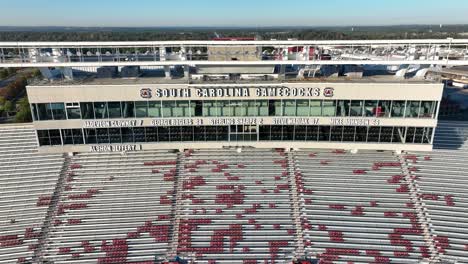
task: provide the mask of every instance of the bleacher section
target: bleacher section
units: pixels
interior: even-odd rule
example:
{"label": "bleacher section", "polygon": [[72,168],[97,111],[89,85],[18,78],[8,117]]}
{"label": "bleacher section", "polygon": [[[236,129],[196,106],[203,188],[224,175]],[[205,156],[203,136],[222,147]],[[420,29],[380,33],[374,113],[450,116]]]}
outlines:
{"label": "bleacher section", "polygon": [[468,124],[442,121],[436,133],[435,151],[424,153],[402,153],[362,151],[355,154],[340,150],[301,150],[295,151],[247,149],[240,151],[224,149],[212,150],[188,150],[178,153],[163,151],[143,151],[124,153],[82,153],[73,155],[39,154],[32,125],[16,125],[0,126],[0,264],[53,262],[58,263],[113,263],[153,264],[178,255],[204,264],[227,263],[251,264],[289,263],[294,257],[301,257],[304,251],[310,256],[322,259],[321,263],[420,263],[424,259],[430,259],[431,263],[468,263],[468,178],[466,161],[468,157]]}
{"label": "bleacher section", "polygon": [[428,245],[424,241],[422,223],[418,218],[409,193],[409,188],[399,162],[391,152],[362,152],[358,154],[353,154],[340,150],[334,151],[300,151],[296,153],[296,178],[302,190],[303,222],[306,241],[307,251],[317,255],[322,259],[335,263],[346,263],[350,261],[357,263],[417,263],[421,259],[430,257]]}
{"label": "bleacher section", "polygon": [[174,191],[174,180],[176,172],[176,154],[160,151],[162,152],[139,152],[123,155],[119,153],[113,154],[79,154],[71,160],[66,181],[60,202],[57,207],[53,223],[54,227],[50,232],[46,254],[55,263],[91,263],[100,263],[104,264],[119,263],[133,263],[151,261],[158,257],[164,258],[168,251],[172,231],[171,226],[173,197]]}
{"label": "bleacher section", "polygon": [[437,148],[435,151],[426,153],[409,153],[404,156],[410,166],[414,166],[417,169],[412,173],[415,177],[420,190],[419,191],[421,197],[429,213],[435,236],[434,239],[440,253],[445,256],[441,259],[448,259],[462,263],[468,263],[468,174],[467,170],[468,152],[468,143],[466,139],[468,135],[468,124],[464,123],[454,123],[449,127],[443,125],[437,131],[436,142]]}
{"label": "bleacher section", "polygon": [[37,145],[34,131],[32,125],[10,125],[8,126],[0,126],[0,263],[21,263],[32,260],[34,251],[37,246],[42,226],[45,219],[55,186],[64,161],[62,155],[52,154],[37,154]]}
{"label": "bleacher section", "polygon": [[179,210],[182,214],[179,229],[178,253],[195,257],[198,263],[265,263],[285,263],[294,257],[295,247],[296,231],[292,213],[287,168],[288,164],[286,154],[281,151],[276,152],[257,150],[245,150],[241,153],[231,150],[215,150],[211,151],[186,151],[183,164],[185,168],[181,176],[183,181],[183,202]]}

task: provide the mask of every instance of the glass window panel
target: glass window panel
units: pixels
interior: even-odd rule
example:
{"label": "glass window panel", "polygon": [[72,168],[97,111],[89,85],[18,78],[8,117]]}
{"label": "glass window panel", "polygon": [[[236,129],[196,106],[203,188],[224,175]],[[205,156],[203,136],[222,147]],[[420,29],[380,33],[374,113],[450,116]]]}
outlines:
{"label": "glass window panel", "polygon": [[415,130],[415,132],[414,143],[418,144],[422,144],[423,142],[423,137],[425,133],[425,128],[423,127],[417,127]]}
{"label": "glass window panel", "polygon": [[54,130],[49,130],[49,134],[50,140],[51,145],[62,145],[61,137],[60,132],[60,130],[56,129],[52,129]]}
{"label": "glass window panel", "polygon": [[93,103],[89,102],[81,102],[80,105],[81,111],[81,115],[83,119],[95,119],[94,116],[94,110]]}
{"label": "glass window panel", "polygon": [[172,112],[175,105],[175,102],[171,101],[163,101],[162,104],[162,113],[163,117],[167,118],[168,117],[173,117],[173,112]]}
{"label": "glass window panel", "polygon": [[337,116],[341,117],[345,117],[349,115],[349,100],[338,100],[337,105]]}
{"label": "glass window panel", "polygon": [[259,140],[262,141],[267,141],[271,140],[271,136],[270,132],[271,126],[265,125],[259,127]]}
{"label": "glass window panel", "polygon": [[416,128],[414,127],[408,127],[407,130],[406,136],[405,143],[413,143],[414,141],[415,132]]}
{"label": "glass window panel", "polygon": [[197,116],[195,117],[203,116],[203,102],[201,101],[191,101],[191,106],[195,109],[193,113],[192,111],[192,116]]}
{"label": "glass window panel", "polygon": [[83,133],[82,129],[72,129],[73,136],[73,140],[74,144],[84,144],[83,139]]}
{"label": "glass window panel", "polygon": [[169,140],[169,127],[158,127],[158,136],[159,142],[168,142]]}
{"label": "glass window panel", "polygon": [[161,117],[161,101],[149,101],[148,104],[148,116],[151,117]]}
{"label": "glass window panel", "polygon": [[423,137],[423,143],[426,144],[431,143],[432,140],[433,128],[429,127],[425,129],[425,133]]}
{"label": "glass window panel", "polygon": [[73,139],[73,134],[71,129],[62,129],[62,140],[64,145],[72,145],[74,144]]}
{"label": "glass window panel", "polygon": [[146,127],[145,130],[145,141],[148,142],[157,142],[158,140],[158,129],[155,127]]}
{"label": "glass window panel", "polygon": [[145,138],[146,137],[145,133],[145,129],[142,127],[135,127],[134,130],[134,136],[135,142],[142,143],[144,143],[146,141]]}
{"label": "glass window panel", "polygon": [[189,117],[193,117],[197,116],[196,113],[196,103],[192,101],[189,101],[190,106],[189,107],[189,111],[188,115]]}
{"label": "glass window panel", "polygon": [[369,127],[368,133],[367,142],[379,142],[380,131],[380,127]]}
{"label": "glass window panel", "polygon": [[309,141],[316,141],[318,140],[318,136],[319,128],[318,126],[307,126],[307,131],[306,140]]}
{"label": "glass window panel", "polygon": [[405,128],[403,127],[394,127],[393,131],[392,142],[393,143],[403,143],[404,141],[405,132]]}
{"label": "glass window panel", "polygon": [[85,143],[88,144],[95,144],[97,143],[96,130],[97,129],[86,129],[84,130],[85,136]]}
{"label": "glass window panel", "polygon": [[360,117],[363,115],[363,111],[364,101],[362,100],[353,100],[352,102],[351,100],[350,116],[356,117]]}
{"label": "glass window panel", "polygon": [[320,100],[311,100],[310,103],[310,116],[321,116],[322,114],[322,101]]}
{"label": "glass window panel", "polygon": [[343,129],[343,140],[341,141],[349,142],[353,142],[354,140],[355,131],[355,127],[353,126],[344,126]]}
{"label": "glass window panel", "polygon": [[269,115],[268,112],[269,111],[268,106],[268,101],[266,100],[257,100],[257,101],[259,105],[259,116],[267,116]]}
{"label": "glass window panel", "polygon": [[283,126],[283,140],[286,141],[293,141],[294,139],[294,126]]}
{"label": "glass window panel", "polygon": [[297,116],[309,116],[310,114],[310,109],[309,100],[298,100],[296,101],[297,109]]}
{"label": "glass window panel", "polygon": [[96,129],[97,135],[97,143],[100,144],[106,144],[110,143],[109,136],[109,132],[108,128],[98,128],[100,129]]}
{"label": "glass window panel", "polygon": [[421,107],[419,117],[422,118],[432,118],[434,117],[435,109],[435,105],[436,105],[434,101],[422,101],[421,103]]}
{"label": "glass window panel", "polygon": [[181,141],[181,128],[180,126],[176,126],[174,127],[170,127],[170,141],[174,141],[177,142]]}
{"label": "glass window panel", "polygon": [[405,101],[394,101],[392,102],[391,117],[403,117],[404,115],[405,105]]}
{"label": "glass window panel", "polygon": [[40,146],[46,146],[51,145],[50,140],[49,134],[48,130],[37,130],[37,134]]}
{"label": "glass window panel", "polygon": [[240,117],[247,116],[247,109],[248,105],[247,101],[231,101],[231,104],[234,108],[234,116]]}
{"label": "glass window panel", "polygon": [[330,140],[332,141],[336,141],[340,142],[342,141],[343,127],[344,126],[335,126],[331,127],[331,133]]}
{"label": "glass window panel", "polygon": [[387,143],[388,143],[392,142],[393,128],[394,127],[383,127],[381,128],[380,137],[380,142]]}
{"label": "glass window panel", "polygon": [[79,106],[73,107],[68,107],[68,106],[66,107],[67,115],[68,119],[81,119],[81,111]]}
{"label": "glass window panel", "polygon": [[273,100],[274,108],[273,112],[275,116],[282,116],[282,104],[281,100]]}
{"label": "glass window panel", "polygon": [[377,109],[378,105],[377,106],[378,101],[374,100],[367,100],[365,101],[364,110],[364,115],[367,117],[375,117],[377,113]]}
{"label": "glass window panel", "polygon": [[134,135],[134,129],[129,127],[123,127],[125,128],[121,128],[121,132],[122,142],[125,143],[131,143],[135,142]]}
{"label": "glass window panel", "polygon": [[419,111],[420,101],[408,101],[406,105],[406,108],[405,117],[410,118],[417,118],[419,114]]}
{"label": "glass window panel", "polygon": [[122,118],[121,103],[119,102],[108,102],[108,106],[109,118],[117,119],[118,118]]}
{"label": "glass window panel", "polygon": [[323,107],[322,108],[322,115],[325,116],[336,116],[336,101],[332,100],[326,100],[322,102]]}
{"label": "glass window panel", "polygon": [[107,106],[107,102],[94,102],[94,106],[95,116],[96,119],[107,119],[108,117]]}
{"label": "glass window panel", "polygon": [[217,141],[217,127],[215,126],[206,126],[206,140],[209,141]]}
{"label": "glass window panel", "polygon": [[38,105],[38,110],[39,120],[53,120],[52,111],[51,107],[49,103],[41,103],[36,105]]}
{"label": "glass window panel", "polygon": [[269,100],[268,103],[268,116],[275,116],[276,114],[276,100]]}
{"label": "glass window panel", "polygon": [[134,110],[135,106],[134,102],[122,102],[122,117],[125,118],[135,118],[135,112]]}
{"label": "glass window panel", "polygon": [[386,100],[382,100],[381,102],[380,100],[376,111],[376,116],[379,117],[389,117],[390,115],[390,111],[391,101]]}
{"label": "glass window panel", "polygon": [[294,100],[283,100],[283,116],[296,116],[296,101]]}
{"label": "glass window panel", "polygon": [[357,128],[356,126],[355,141],[356,142],[367,142],[367,137],[368,127],[362,126],[358,126]]}
{"label": "glass window panel", "polygon": [[234,113],[234,108],[235,107],[231,106],[231,102],[228,100],[221,100],[223,101],[218,101],[216,102],[219,107],[219,111],[221,111],[217,114],[220,116],[226,117],[228,116],[232,116]]}
{"label": "glass window panel", "polygon": [[297,141],[304,141],[306,140],[307,130],[307,126],[295,126],[294,136],[294,140]]}
{"label": "glass window panel", "polygon": [[228,129],[229,129],[228,126],[218,126],[217,129],[217,140],[220,141],[228,141],[229,134]]}
{"label": "glass window panel", "polygon": [[331,127],[329,126],[320,126],[319,129],[319,141],[330,141],[330,133]]}
{"label": "glass window panel", "polygon": [[33,103],[31,105],[30,103],[32,115],[33,121],[38,121],[39,119],[37,112],[37,105]]}
{"label": "glass window panel", "polygon": [[182,127],[182,132],[181,130],[182,137],[182,141],[189,142],[193,141],[193,126],[185,126],[187,127]]}
{"label": "glass window panel", "polygon": [[175,115],[177,117],[189,117],[190,115],[189,101],[178,101],[176,102]]}
{"label": "glass window panel", "polygon": [[119,128],[109,128],[109,135],[110,143],[122,143],[121,134],[121,129]]}
{"label": "glass window panel", "polygon": [[136,101],[135,104],[135,109],[136,113],[135,113],[137,118],[143,118],[148,117],[148,102],[146,101]]}
{"label": "glass window panel", "polygon": [[283,126],[279,125],[275,125],[277,126],[271,126],[271,140],[274,141],[283,140]]}
{"label": "glass window panel", "polygon": [[195,126],[194,129],[194,141],[206,141],[206,130],[205,126]]}
{"label": "glass window panel", "polygon": [[65,120],[66,118],[65,111],[65,107],[64,103],[51,103],[50,105],[54,119],[55,120]]}
{"label": "glass window panel", "polygon": [[259,112],[260,102],[258,101],[252,100],[248,100],[250,101],[244,101],[246,102],[248,106],[247,111],[247,115],[250,116],[259,116]]}

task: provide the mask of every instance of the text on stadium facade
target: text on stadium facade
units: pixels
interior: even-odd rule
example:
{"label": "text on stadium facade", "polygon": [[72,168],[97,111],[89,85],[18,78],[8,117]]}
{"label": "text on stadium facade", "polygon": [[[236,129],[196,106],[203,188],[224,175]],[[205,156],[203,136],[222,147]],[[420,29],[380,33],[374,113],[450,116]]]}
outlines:
{"label": "text on stadium facade", "polygon": [[194,97],[199,98],[211,98],[216,97],[220,98],[227,97],[249,97],[253,96],[260,97],[319,97],[323,95],[325,97],[334,97],[334,88],[329,87],[321,89],[322,88],[301,88],[279,87],[260,87],[256,88],[236,87],[214,87],[212,88],[182,88],[178,89],[170,88],[165,89],[157,88],[153,90],[149,88],[144,88],[140,90],[140,97],[147,99],[154,97],[159,98],[190,98]]}
{"label": "text on stadium facade", "polygon": [[94,146],[90,146],[90,152],[120,152],[137,151],[142,150],[142,146],[140,145],[92,145]]}

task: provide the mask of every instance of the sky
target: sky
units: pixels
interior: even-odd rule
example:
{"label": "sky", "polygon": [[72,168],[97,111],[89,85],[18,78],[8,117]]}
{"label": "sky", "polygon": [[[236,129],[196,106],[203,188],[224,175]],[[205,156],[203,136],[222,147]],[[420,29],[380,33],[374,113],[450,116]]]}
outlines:
{"label": "sky", "polygon": [[114,26],[121,27],[154,27],[177,26],[212,26],[216,27],[229,26],[255,27],[276,26],[339,26],[425,24],[468,24],[468,0],[173,0],[20,0],[0,0],[1,11],[0,16],[0,26],[59,26],[104,27]]}

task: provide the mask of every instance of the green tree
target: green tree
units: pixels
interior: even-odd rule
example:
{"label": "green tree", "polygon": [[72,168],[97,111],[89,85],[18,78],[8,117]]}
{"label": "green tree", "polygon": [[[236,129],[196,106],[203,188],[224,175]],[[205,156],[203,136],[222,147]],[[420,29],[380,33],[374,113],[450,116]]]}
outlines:
{"label": "green tree", "polygon": [[32,122],[32,119],[30,107],[27,97],[25,96],[18,101],[17,104],[18,111],[15,117],[15,122],[20,123]]}
{"label": "green tree", "polygon": [[12,102],[8,100],[3,104],[3,109],[8,112],[10,112],[14,111],[14,106],[13,102]]}

